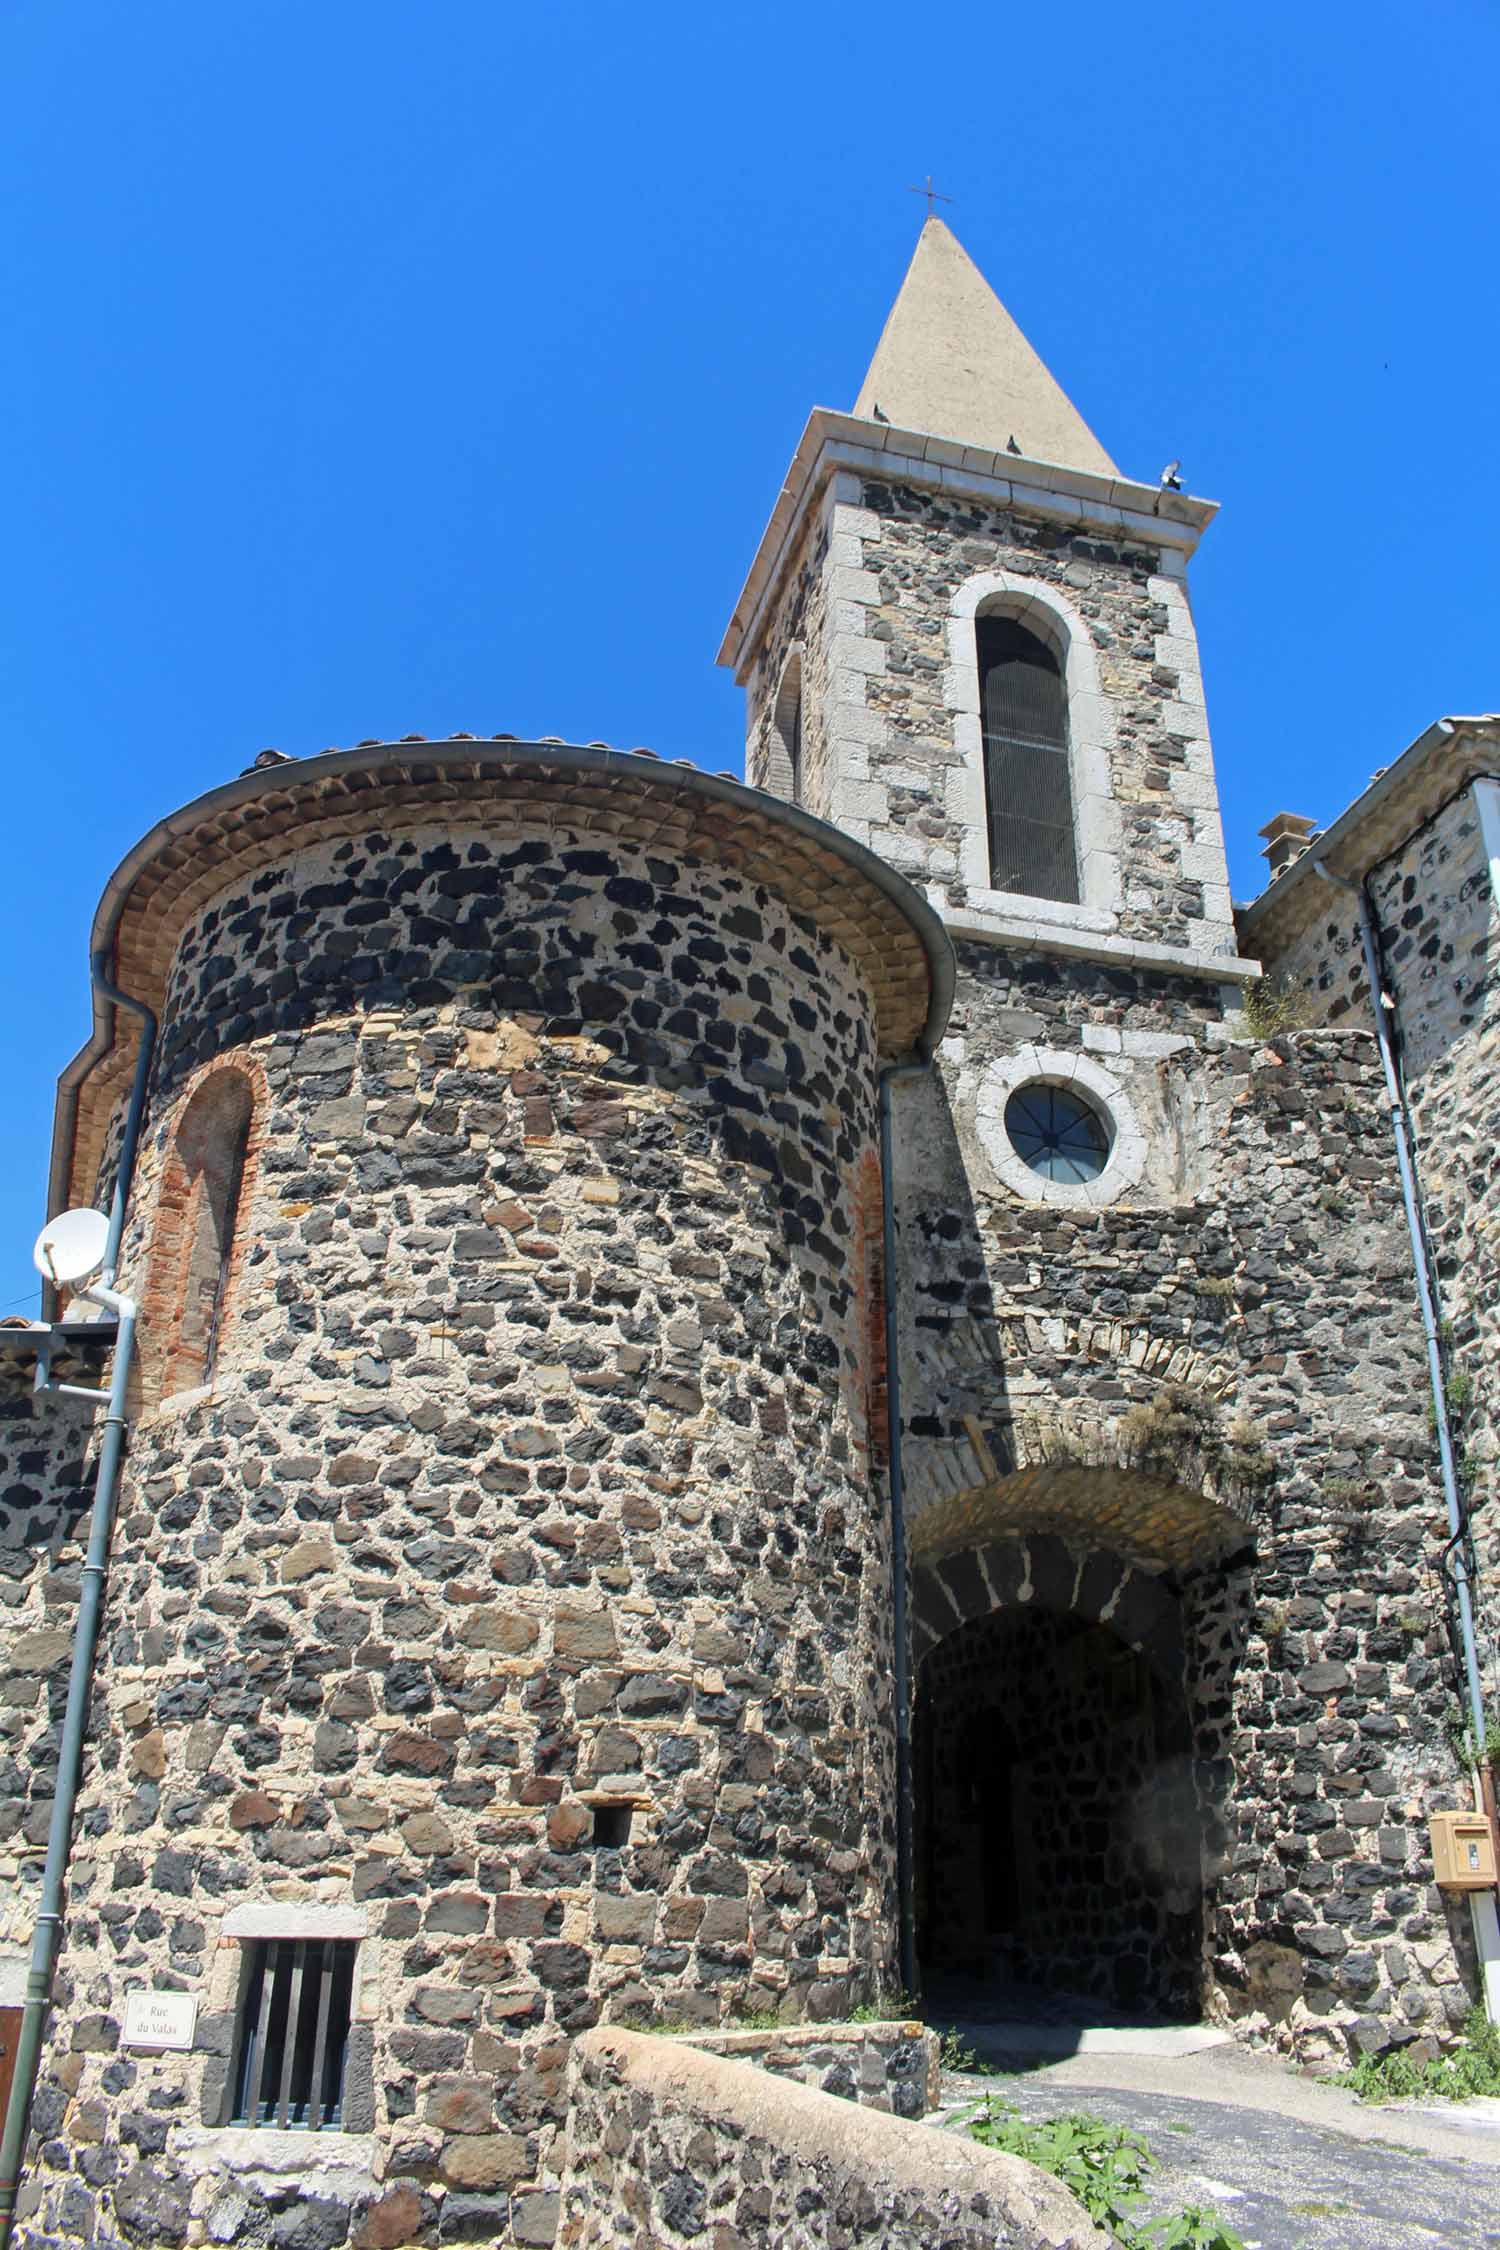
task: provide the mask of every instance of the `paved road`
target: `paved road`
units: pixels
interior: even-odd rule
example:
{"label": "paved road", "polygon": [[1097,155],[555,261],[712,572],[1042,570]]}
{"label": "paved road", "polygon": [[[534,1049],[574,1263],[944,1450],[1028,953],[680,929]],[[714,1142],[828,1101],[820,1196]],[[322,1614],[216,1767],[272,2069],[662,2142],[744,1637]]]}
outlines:
{"label": "paved road", "polygon": [[991,2091],[1035,2117],[1077,2108],[1128,2126],[1144,2137],[1161,2167],[1152,2180],[1152,2211],[1198,2202],[1211,2204],[1257,2250],[1402,2250],[1424,2244],[1439,2250],[1488,2250],[1500,2245],[1500,2130],[1477,2107],[1466,2127],[1462,2108],[1441,2119],[1406,2105],[1370,2106],[1262,2058],[1234,2049],[1178,2058],[1079,2055],[1062,2064],[1011,2071],[996,2077],[945,2076],[944,2119],[961,2103]]}

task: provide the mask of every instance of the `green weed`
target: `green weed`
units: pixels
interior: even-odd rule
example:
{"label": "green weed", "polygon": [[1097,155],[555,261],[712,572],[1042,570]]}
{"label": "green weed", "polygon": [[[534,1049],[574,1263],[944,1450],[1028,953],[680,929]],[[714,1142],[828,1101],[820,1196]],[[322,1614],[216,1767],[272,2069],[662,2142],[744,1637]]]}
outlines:
{"label": "green weed", "polygon": [[902,2021],[921,2018],[921,2004],[909,1994],[897,1989],[889,1991],[882,1990],[850,2011],[848,2021],[856,2023]]}
{"label": "green weed", "polygon": [[942,2033],[940,2045],[940,2064],[944,2071],[973,2076],[993,2076],[1001,2074],[997,2066],[985,2059],[955,2030],[951,2028]]}
{"label": "green weed", "polygon": [[1347,2071],[1335,2075],[1334,2082],[1350,2088],[1364,2101],[1383,2101],[1418,2098],[1460,2099],[1500,2095],[1500,2027],[1490,2022],[1478,2006],[1468,2013],[1463,2044],[1448,2053],[1431,2060],[1415,2060],[1398,2049],[1378,2056],[1362,2055]]}
{"label": "green weed", "polygon": [[1457,1712],[1450,1714],[1447,1730],[1456,1756],[1466,1766],[1482,1763],[1500,1767],[1500,1710],[1492,1708],[1485,1713],[1482,1740],[1479,1745],[1477,1759],[1472,1726],[1466,1724],[1464,1714]]}
{"label": "green weed", "polygon": [[981,2145],[1022,2157],[1058,2178],[1075,2196],[1095,2222],[1109,2230],[1122,2250],[1245,2250],[1244,2241],[1209,2208],[1196,2204],[1153,2219],[1143,2219],[1145,2183],[1156,2164],[1146,2143],[1134,2132],[1086,2113],[1070,2113],[1048,2120],[1027,2121],[1013,2105],[990,2096],[965,2116],[967,2131]]}
{"label": "green weed", "polygon": [[1263,1042],[1281,1033],[1306,1028],[1312,1020],[1312,1002],[1307,992],[1284,987],[1264,977],[1243,988],[1244,1026],[1251,1037]]}

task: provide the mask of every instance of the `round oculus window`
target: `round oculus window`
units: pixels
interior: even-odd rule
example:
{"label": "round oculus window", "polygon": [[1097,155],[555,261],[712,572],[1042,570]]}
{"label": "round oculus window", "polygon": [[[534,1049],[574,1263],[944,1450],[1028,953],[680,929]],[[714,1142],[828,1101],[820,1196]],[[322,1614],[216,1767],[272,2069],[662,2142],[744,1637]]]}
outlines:
{"label": "round oculus window", "polygon": [[1006,1105],[1004,1120],[1008,1138],[1023,1161],[1042,1178],[1063,1185],[1084,1184],[1101,1176],[1109,1157],[1112,1136],[1100,1112],[1068,1088],[1037,1081],[1017,1089]]}

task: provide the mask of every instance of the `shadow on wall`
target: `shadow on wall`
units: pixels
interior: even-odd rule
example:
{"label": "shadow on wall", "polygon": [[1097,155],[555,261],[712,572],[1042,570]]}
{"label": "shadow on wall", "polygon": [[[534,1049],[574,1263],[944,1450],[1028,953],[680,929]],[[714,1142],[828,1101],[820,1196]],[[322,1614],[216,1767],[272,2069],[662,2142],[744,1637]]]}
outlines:
{"label": "shadow on wall", "polygon": [[1179,1326],[1160,1333],[1132,1319],[1132,1269],[1163,1229],[1138,1210],[1062,1211],[1007,1200],[982,1228],[944,1088],[936,1079],[906,1095],[902,1176],[898,1181],[908,1517],[912,1555],[929,1558],[997,1536],[1049,1529],[1086,1549],[1101,1544],[1150,1568],[1195,1566],[1246,1546],[1274,1466],[1257,1435],[1223,1405],[1238,1366],[1185,1341]]}
{"label": "shadow on wall", "polygon": [[[1176,1340],[1136,1339],[1125,1322],[1066,1307],[1068,1237],[1051,1209],[1020,1210],[1022,1273],[983,1233],[941,1087],[924,1095],[901,1197],[903,1314],[914,1378],[907,1389],[918,1810],[917,1875],[926,1969],[999,1990],[1007,1979],[1075,1988],[1116,2005],[1195,2016],[1204,2000],[1206,1927],[1224,1868],[1227,1800],[1234,1787],[1231,1676],[1245,1649],[1248,1610],[1242,1566],[1264,1462],[1219,1406],[1228,1375]],[[1000,1313],[995,1300],[1008,1283],[1032,1284],[1052,1260],[1060,1265],[1052,1311]],[[1139,1215],[1083,1214],[1085,1223],[1142,1233]]]}

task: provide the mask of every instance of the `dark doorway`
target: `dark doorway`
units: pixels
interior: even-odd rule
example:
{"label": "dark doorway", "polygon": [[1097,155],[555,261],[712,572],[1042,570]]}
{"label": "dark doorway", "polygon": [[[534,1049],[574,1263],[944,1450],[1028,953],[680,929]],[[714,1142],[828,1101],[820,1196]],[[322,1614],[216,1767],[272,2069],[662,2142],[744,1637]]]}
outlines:
{"label": "dark doorway", "polygon": [[951,1984],[956,1978],[997,1998],[1007,1987],[1042,1985],[1155,2016],[1196,2016],[1201,1990],[1202,1826],[1194,1783],[1191,1728],[1182,1683],[1165,1679],[1105,1625],[1021,1606],[961,1626],[927,1654],[920,1667],[914,1719],[918,1942],[925,1976]]}

